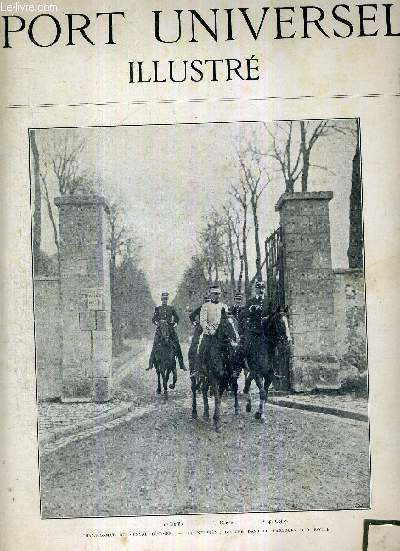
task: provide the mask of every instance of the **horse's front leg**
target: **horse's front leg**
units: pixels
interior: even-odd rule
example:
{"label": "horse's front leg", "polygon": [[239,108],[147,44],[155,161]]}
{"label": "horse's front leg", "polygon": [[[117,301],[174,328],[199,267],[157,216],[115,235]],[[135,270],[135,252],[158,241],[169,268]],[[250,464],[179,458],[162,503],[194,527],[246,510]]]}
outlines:
{"label": "horse's front leg", "polygon": [[242,393],[246,395],[246,411],[250,413],[252,408],[250,390],[252,379],[253,381],[253,376],[249,370],[245,378],[245,385]]}
{"label": "horse's front leg", "polygon": [[265,399],[265,403],[267,400],[268,396],[268,392],[271,384],[273,380],[273,375],[272,371],[269,371],[267,375],[264,378],[264,383]]}
{"label": "horse's front leg", "polygon": [[192,400],[192,419],[196,419],[198,415],[197,412],[197,398],[196,400],[197,385],[196,376],[192,374],[191,379]]}
{"label": "horse's front leg", "polygon": [[212,387],[214,394],[214,398],[215,404],[213,417],[214,425],[216,432],[220,432],[221,424],[220,415],[221,397],[218,383],[215,381],[212,382]]}
{"label": "horse's front leg", "polygon": [[174,356],[172,371],[173,379],[172,384],[168,385],[170,389],[174,389],[176,385],[177,381],[177,375],[176,364],[176,360]]}
{"label": "horse's front leg", "polygon": [[209,411],[208,394],[209,386],[208,382],[204,381],[202,385],[203,404],[204,404],[203,418],[206,420],[209,420]]}
{"label": "horse's front leg", "polygon": [[264,407],[266,396],[265,389],[264,391],[263,377],[258,374],[255,377],[255,381],[259,390],[260,396],[259,410],[255,413],[255,418],[260,420],[260,421],[264,423],[265,422],[265,418]]}
{"label": "horse's front leg", "polygon": [[164,395],[164,399],[167,400],[168,398],[168,393],[167,376],[167,372],[164,368],[162,371],[162,376]]}
{"label": "horse's front leg", "polygon": [[161,386],[161,377],[159,369],[157,367],[157,394],[161,394],[162,391]]}
{"label": "horse's front leg", "polygon": [[234,394],[234,399],[235,415],[238,415],[240,412],[238,397],[238,379],[235,377],[233,377],[232,380],[232,386]]}

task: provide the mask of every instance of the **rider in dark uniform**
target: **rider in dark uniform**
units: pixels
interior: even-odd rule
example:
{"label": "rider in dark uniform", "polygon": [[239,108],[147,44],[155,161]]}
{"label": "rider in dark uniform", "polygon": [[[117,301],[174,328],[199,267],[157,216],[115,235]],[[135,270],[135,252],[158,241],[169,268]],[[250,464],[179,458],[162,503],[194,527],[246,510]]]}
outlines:
{"label": "rider in dark uniform", "polygon": [[236,350],[235,361],[238,369],[245,366],[244,362],[250,346],[255,336],[261,335],[262,331],[261,319],[268,316],[269,311],[267,303],[264,297],[265,290],[265,286],[263,282],[260,281],[256,283],[255,288],[256,294],[247,302],[245,307],[239,312],[239,324],[242,330],[243,331],[238,330],[241,335],[239,344]]}
{"label": "rider in dark uniform", "polygon": [[234,296],[234,302],[230,308],[228,313],[233,317],[236,323],[235,324],[237,328],[239,335],[243,334],[244,329],[243,322],[243,314],[244,308],[241,303],[242,303],[242,295],[240,292],[236,292]]}
{"label": "rider in dark uniform", "polygon": [[[174,307],[167,304],[168,302],[169,293],[164,291],[161,295],[161,305],[156,307],[153,315],[152,322],[157,326],[160,321],[166,321],[169,328],[171,338],[174,344],[175,352],[177,358],[181,369],[186,370],[178,337],[175,328],[179,321],[179,317]],[[152,351],[149,360],[149,365],[147,369],[148,371],[153,367],[154,355],[154,349],[159,337],[159,333],[157,329],[156,330]],[[174,374],[174,380],[176,377],[176,368]]]}

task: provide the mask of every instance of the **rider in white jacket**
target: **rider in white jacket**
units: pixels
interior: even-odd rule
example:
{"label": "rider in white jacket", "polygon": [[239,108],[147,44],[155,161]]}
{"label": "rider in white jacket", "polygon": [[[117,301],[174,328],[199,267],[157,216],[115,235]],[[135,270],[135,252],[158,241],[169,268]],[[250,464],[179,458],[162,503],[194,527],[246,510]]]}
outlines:
{"label": "rider in white jacket", "polygon": [[219,287],[215,286],[210,289],[210,297],[211,301],[203,304],[201,308],[200,315],[200,324],[203,330],[203,335],[207,335],[209,336],[214,335],[220,323],[221,319],[222,310],[224,309],[227,314],[228,312],[228,307],[223,302],[219,302],[221,291]]}

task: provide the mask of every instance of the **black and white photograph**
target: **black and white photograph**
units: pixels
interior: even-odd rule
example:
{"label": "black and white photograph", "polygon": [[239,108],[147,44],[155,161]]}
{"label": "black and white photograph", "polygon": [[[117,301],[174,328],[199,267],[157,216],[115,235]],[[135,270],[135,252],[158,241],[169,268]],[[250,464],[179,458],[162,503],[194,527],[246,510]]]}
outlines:
{"label": "black and white photograph", "polygon": [[32,229],[33,295],[38,425],[38,474],[42,520],[65,518],[369,509],[370,505],[370,470],[367,349],[363,233],[361,134],[359,118],[316,120],[249,121],[115,126],[30,128],[29,139]]}

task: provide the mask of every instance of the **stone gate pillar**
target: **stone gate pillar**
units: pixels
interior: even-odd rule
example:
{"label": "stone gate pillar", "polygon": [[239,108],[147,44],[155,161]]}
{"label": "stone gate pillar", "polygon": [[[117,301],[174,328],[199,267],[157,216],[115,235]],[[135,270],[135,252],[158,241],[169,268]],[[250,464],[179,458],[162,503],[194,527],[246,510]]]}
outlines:
{"label": "stone gate pillar", "polygon": [[338,367],[335,351],[334,282],[331,259],[329,203],[334,194],[328,190],[320,192],[298,192],[291,194],[284,193],[277,202],[276,209],[280,214],[280,221],[283,233],[285,300],[290,309],[290,323],[293,340],[293,351],[291,370],[291,386],[294,391],[309,391],[315,389],[335,389],[340,387],[338,379]]}
{"label": "stone gate pillar", "polygon": [[107,237],[107,220],[106,215],[108,207],[104,199],[98,196],[69,195],[56,198],[55,203],[59,210],[59,229],[61,300],[61,310],[63,333],[62,374],[62,401],[108,401],[111,397],[111,343],[109,257],[106,247]]}

